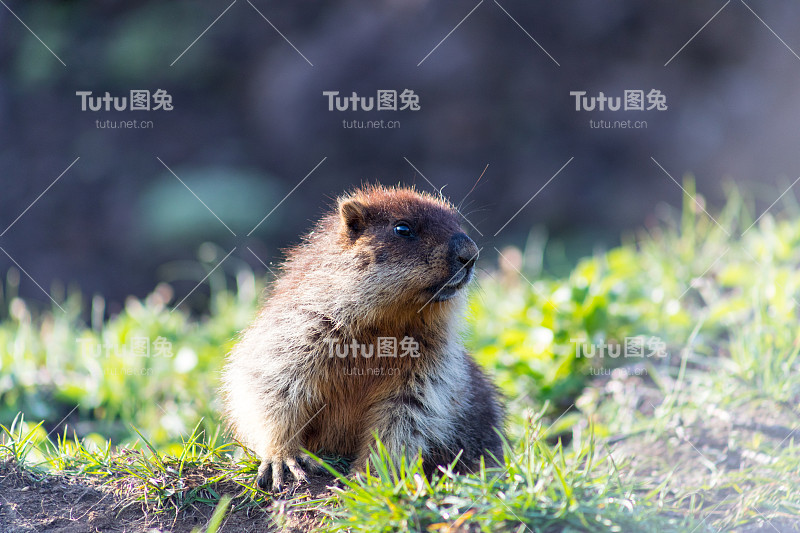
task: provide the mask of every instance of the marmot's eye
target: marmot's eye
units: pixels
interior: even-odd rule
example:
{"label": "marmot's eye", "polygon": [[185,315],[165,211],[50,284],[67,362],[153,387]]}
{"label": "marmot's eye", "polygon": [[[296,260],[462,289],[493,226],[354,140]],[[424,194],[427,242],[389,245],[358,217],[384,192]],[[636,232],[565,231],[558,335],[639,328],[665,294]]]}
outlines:
{"label": "marmot's eye", "polygon": [[413,237],[414,234],[411,228],[407,223],[403,222],[398,222],[394,227],[394,232],[398,235],[404,237]]}

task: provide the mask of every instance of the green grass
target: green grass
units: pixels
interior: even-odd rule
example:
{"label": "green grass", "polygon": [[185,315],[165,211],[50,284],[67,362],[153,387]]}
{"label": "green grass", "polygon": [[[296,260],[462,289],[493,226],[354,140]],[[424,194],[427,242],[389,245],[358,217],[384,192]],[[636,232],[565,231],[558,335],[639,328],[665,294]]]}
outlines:
{"label": "green grass", "polygon": [[[15,297],[18,277],[12,270],[3,286],[0,314],[0,460],[11,460],[39,477],[54,471],[102,479],[128,498],[158,512],[179,513],[198,505],[217,507],[220,514],[248,508],[263,509],[262,519],[281,524],[292,511],[312,513],[330,531],[447,531],[463,526],[489,531],[637,531],[800,530],[800,331],[797,327],[800,302],[800,208],[788,201],[752,225],[754,209],[733,189],[726,205],[711,218],[691,201],[616,248],[581,260],[567,277],[551,277],[538,271],[546,251],[533,247],[521,251],[519,264],[487,268],[471,298],[467,344],[504,390],[509,406],[509,443],[504,467],[462,477],[445,468],[434,480],[422,476],[418,462],[394,464],[377,442],[372,471],[354,478],[337,475],[340,488],[329,494],[276,500],[252,487],[257,458],[220,434],[215,391],[223,356],[256,310],[259,282],[248,270],[213,275],[209,314],[196,318],[168,306],[178,301],[164,285],[143,301],[130,299],[123,310],[109,321],[81,318],[102,316],[103,301],[95,297],[92,308],[82,310],[77,292],[57,299],[67,311],[36,309]],[[664,341],[665,357],[588,357],[586,345],[620,346],[629,338]],[[167,339],[173,346],[173,357],[140,357],[86,346],[127,346],[138,337]],[[58,422],[77,406],[67,418],[69,436]]]}
{"label": "green grass", "polygon": [[403,460],[397,465],[378,442],[372,456],[375,469],[353,479],[337,474],[343,486],[322,511],[332,518],[331,531],[448,531],[465,523],[479,526],[486,531],[521,531],[527,528],[533,531],[679,531],[694,521],[686,518],[657,516],[657,511],[664,509],[657,490],[645,494],[637,481],[621,474],[620,467],[599,446],[591,436],[584,441],[565,448],[560,443],[552,446],[546,443],[547,428],[539,415],[529,417],[524,423],[524,434],[515,447],[507,447],[504,467],[483,468],[475,475],[455,475],[450,464],[432,482],[423,474],[421,460],[410,464]]}

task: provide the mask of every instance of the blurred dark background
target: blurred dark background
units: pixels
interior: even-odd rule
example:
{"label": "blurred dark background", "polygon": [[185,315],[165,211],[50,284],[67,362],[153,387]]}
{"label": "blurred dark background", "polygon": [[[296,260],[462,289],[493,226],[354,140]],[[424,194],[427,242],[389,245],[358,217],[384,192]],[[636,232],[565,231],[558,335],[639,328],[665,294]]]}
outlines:
{"label": "blurred dark background", "polygon": [[[4,7],[0,6],[0,233],[8,227],[77,157],[81,158],[0,239],[0,246],[45,289],[73,282],[89,297],[98,292],[114,302],[148,293],[160,280],[175,283],[177,295],[185,294],[208,270],[193,268],[199,260],[212,265],[237,247],[221,268],[233,272],[246,263],[260,273],[281,254],[342,191],[367,181],[411,184],[432,191],[405,158],[462,208],[479,232],[465,225],[484,249],[484,261],[494,261],[496,247],[525,244],[532,227],[545,227],[551,241],[563,244],[565,260],[617,242],[621,233],[648,223],[664,205],[680,206],[683,192],[653,161],[654,157],[678,182],[691,173],[710,206],[723,202],[725,181],[733,182],[767,206],[800,174],[798,143],[800,60],[789,48],[800,51],[800,3],[791,0],[709,1],[484,1],[437,49],[427,55],[478,3],[413,0],[356,1],[333,3],[244,1],[6,1],[7,6],[65,63],[66,67]],[[323,90],[373,97],[378,89],[412,90],[420,97],[420,111],[329,112]],[[625,89],[660,90],[666,97],[667,111],[577,112],[570,91],[621,96]],[[173,111],[82,111],[76,90],[124,97],[133,89],[165,90],[172,96]],[[591,129],[588,120],[647,120],[647,129]],[[345,129],[342,120],[399,120],[395,129]],[[100,129],[95,121],[152,120],[153,129]],[[575,158],[495,238],[494,234],[571,158]],[[29,298],[46,299],[24,276],[20,291]],[[224,225],[161,164],[159,157],[223,221]],[[722,7],[722,11],[666,66],[663,65]],[[255,8],[291,41],[308,61],[292,48]],[[1,254],[0,273],[14,265],[7,255]],[[225,14],[189,49],[185,49],[225,10]],[[327,158],[300,186],[296,186],[323,158]]]}

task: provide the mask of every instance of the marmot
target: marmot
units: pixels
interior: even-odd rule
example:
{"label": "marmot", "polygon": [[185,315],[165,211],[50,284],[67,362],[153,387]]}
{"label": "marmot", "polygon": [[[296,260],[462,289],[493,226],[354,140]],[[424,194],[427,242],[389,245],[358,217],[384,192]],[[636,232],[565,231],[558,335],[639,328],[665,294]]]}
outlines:
{"label": "marmot", "polygon": [[229,423],[236,436],[262,458],[256,483],[264,489],[282,490],[285,466],[299,482],[307,477],[303,469],[316,465],[301,450],[353,458],[351,472],[365,469],[376,434],[393,458],[422,456],[426,473],[453,462],[460,452],[458,471],[475,471],[483,454],[489,466],[502,459],[503,410],[499,393],[461,344],[459,327],[466,298],[464,288],[471,281],[479,249],[462,230],[456,210],[448,201],[407,188],[390,188],[367,185],[338,199],[335,209],[322,218],[300,244],[290,250],[263,308],[229,355],[223,374],[223,395]]}

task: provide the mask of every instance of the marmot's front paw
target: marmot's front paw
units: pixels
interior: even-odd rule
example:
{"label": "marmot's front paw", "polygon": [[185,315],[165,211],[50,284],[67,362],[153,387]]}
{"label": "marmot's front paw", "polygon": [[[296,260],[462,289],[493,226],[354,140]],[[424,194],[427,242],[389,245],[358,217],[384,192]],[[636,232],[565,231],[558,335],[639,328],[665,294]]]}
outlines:
{"label": "marmot's front paw", "polygon": [[263,490],[271,490],[276,493],[282,491],[284,484],[284,470],[288,468],[298,483],[307,481],[307,475],[304,469],[300,465],[301,462],[307,468],[313,469],[313,464],[309,466],[309,460],[301,455],[297,457],[275,457],[263,459],[258,470],[257,481],[257,486]]}

